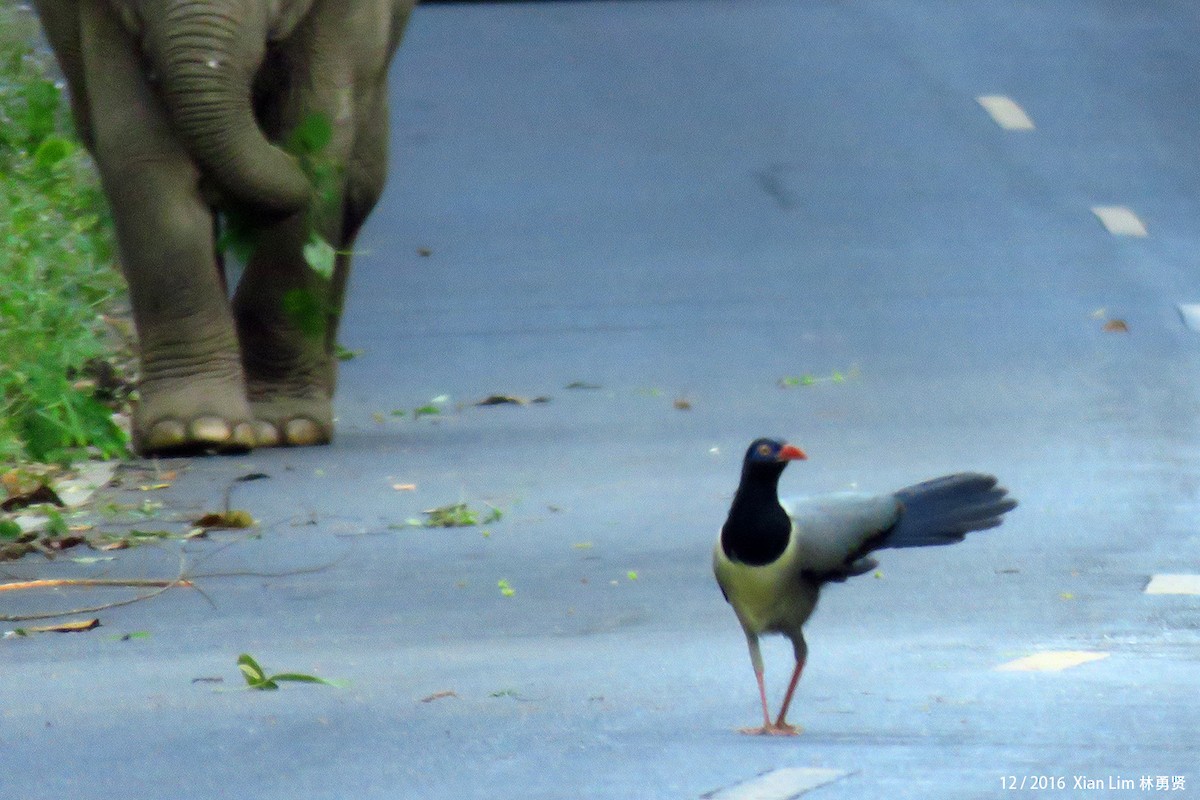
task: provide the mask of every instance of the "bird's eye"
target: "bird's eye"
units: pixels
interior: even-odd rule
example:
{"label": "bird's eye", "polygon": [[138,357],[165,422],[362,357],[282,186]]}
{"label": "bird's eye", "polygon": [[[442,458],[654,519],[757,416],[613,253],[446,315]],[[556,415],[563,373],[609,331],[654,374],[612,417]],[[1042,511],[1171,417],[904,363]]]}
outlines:
{"label": "bird's eye", "polygon": [[764,443],[759,445],[757,449],[758,454],[765,457],[772,455],[772,449],[770,445]]}

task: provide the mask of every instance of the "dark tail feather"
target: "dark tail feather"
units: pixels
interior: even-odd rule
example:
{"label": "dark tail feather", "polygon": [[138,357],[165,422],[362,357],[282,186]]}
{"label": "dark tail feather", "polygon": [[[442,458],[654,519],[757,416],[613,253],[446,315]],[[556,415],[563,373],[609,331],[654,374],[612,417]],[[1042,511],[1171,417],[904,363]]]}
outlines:
{"label": "dark tail feather", "polygon": [[1017,506],[1017,500],[1007,497],[1006,489],[998,486],[995,476],[972,473],[961,473],[930,480],[898,491],[894,495],[904,506],[899,520],[888,533],[881,546],[887,548],[901,548],[951,544],[962,540],[968,532],[989,529],[1000,525],[1004,514]]}

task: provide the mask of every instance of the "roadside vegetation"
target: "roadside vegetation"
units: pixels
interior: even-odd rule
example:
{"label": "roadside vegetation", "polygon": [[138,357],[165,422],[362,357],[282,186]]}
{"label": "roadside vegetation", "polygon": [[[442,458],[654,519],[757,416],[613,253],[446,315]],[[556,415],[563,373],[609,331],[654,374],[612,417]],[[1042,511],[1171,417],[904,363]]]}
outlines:
{"label": "roadside vegetation", "polygon": [[52,56],[37,47],[37,23],[29,12],[6,4],[0,7],[0,321],[0,464],[6,467],[33,462],[67,464],[88,457],[115,458],[127,454],[127,435],[112,416],[128,402],[129,327],[118,310],[124,306],[124,284],[113,264],[115,248],[111,221],[90,159],[72,131],[66,91],[56,81]]}

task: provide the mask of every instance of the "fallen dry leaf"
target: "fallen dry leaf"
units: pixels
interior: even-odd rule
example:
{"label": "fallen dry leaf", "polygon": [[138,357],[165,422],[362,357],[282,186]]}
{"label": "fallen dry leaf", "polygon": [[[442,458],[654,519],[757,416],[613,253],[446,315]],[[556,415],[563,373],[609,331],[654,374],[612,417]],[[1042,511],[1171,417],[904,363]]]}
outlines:
{"label": "fallen dry leaf", "polygon": [[142,485],[137,488],[141,491],[151,491],[169,488],[171,484],[167,482],[161,482],[161,483]]}
{"label": "fallen dry leaf", "polygon": [[217,529],[241,529],[253,527],[255,523],[254,518],[247,512],[243,510],[231,510],[223,512],[207,513],[194,522],[195,526],[208,530]]}
{"label": "fallen dry leaf", "polygon": [[692,406],[691,402],[685,398],[681,397],[675,400],[673,404],[674,408],[678,410],[691,410]]}
{"label": "fallen dry leaf", "polygon": [[39,484],[36,488],[22,493],[13,494],[0,504],[0,510],[7,512],[25,508],[39,504],[51,504],[61,507],[65,505],[54,490],[45,484]]}
{"label": "fallen dry leaf", "polygon": [[416,484],[410,483],[397,483],[392,485],[392,488],[397,491],[415,491],[417,487]]}
{"label": "fallen dry leaf", "polygon": [[32,626],[24,628],[25,631],[30,633],[41,632],[78,632],[90,630],[100,626],[100,621],[96,618],[91,619],[75,621],[43,626]]}
{"label": "fallen dry leaf", "polygon": [[1103,327],[1103,332],[1129,333],[1129,325],[1122,319],[1111,319],[1106,322]]}
{"label": "fallen dry leaf", "polygon": [[74,535],[76,536],[62,536],[45,539],[43,543],[48,549],[56,551],[61,551],[86,543],[87,539],[82,536]]}
{"label": "fallen dry leaf", "polygon": [[440,699],[452,697],[456,698],[459,696],[453,691],[448,690],[437,692],[421,699],[420,702],[425,703],[429,703]]}

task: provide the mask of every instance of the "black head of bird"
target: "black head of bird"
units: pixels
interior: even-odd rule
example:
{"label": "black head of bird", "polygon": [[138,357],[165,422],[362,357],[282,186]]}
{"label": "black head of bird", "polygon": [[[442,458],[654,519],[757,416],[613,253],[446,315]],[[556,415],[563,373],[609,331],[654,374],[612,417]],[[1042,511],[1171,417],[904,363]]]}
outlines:
{"label": "black head of bird", "polygon": [[744,458],[741,479],[727,519],[721,533],[721,545],[727,557],[746,564],[761,565],[774,561],[786,548],[791,530],[791,519],[778,501],[777,487],[780,476],[790,461],[807,459],[806,455],[800,448],[777,439],[759,438],[754,441],[747,450]]}
{"label": "black head of bird", "polygon": [[760,438],[752,442],[746,452],[743,463],[744,471],[748,469],[756,470],[773,464],[777,472],[781,472],[788,462],[794,460],[803,460],[808,457],[801,449],[782,440],[769,438]]}

